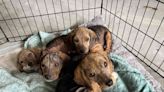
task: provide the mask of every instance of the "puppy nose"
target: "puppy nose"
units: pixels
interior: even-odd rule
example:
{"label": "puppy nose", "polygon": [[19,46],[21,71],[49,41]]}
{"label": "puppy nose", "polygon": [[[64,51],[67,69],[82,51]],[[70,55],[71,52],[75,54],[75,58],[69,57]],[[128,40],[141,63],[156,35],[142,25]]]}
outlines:
{"label": "puppy nose", "polygon": [[84,50],[80,50],[80,53],[84,53]]}
{"label": "puppy nose", "polygon": [[32,62],[30,62],[29,61],[28,66],[32,66]]}
{"label": "puppy nose", "polygon": [[47,79],[50,79],[50,76],[49,75],[45,75],[46,80]]}
{"label": "puppy nose", "polygon": [[106,83],[106,85],[110,86],[113,85],[113,82],[110,78]]}

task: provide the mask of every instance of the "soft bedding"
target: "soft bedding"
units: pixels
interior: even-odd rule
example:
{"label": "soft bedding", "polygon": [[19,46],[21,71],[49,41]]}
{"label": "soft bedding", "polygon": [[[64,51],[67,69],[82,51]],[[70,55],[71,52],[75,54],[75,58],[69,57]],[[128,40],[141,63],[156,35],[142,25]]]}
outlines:
{"label": "soft bedding", "polygon": [[[141,92],[138,90],[143,90],[143,92],[162,92],[160,84],[153,78],[137,60],[136,58],[121,45],[121,43],[116,40],[113,40],[113,44],[112,53],[111,57],[115,66],[119,66],[119,67],[115,67],[115,69],[118,73],[119,77],[117,84],[110,89],[112,91],[111,92]],[[8,71],[4,68],[0,68],[0,92],[54,92],[56,83],[52,82],[49,82],[45,80],[38,74],[34,74],[16,73],[12,73]],[[43,32],[39,32],[39,33],[34,35],[27,39],[27,40],[24,45],[25,48],[37,47],[41,47],[44,46],[55,37],[57,37],[55,35]],[[122,64],[129,70],[128,66],[131,67],[130,72],[139,74],[139,76],[137,80],[135,80],[134,76],[131,78],[129,79],[132,79],[130,83],[129,81],[127,84],[127,81],[131,75],[131,74],[128,73],[126,77],[124,75],[127,73],[120,73],[120,65],[123,66],[120,64]],[[98,16],[90,22],[86,24],[80,25],[82,26],[101,25],[103,25],[103,21],[101,17],[99,16]],[[138,82],[137,83],[134,87],[129,87],[128,85],[132,83],[136,84],[134,83]],[[66,33],[71,31],[72,30],[68,30],[66,31],[65,31],[61,34],[66,34]],[[122,62],[126,62],[124,63],[122,63],[120,62],[120,58]],[[107,92],[110,92],[109,89]],[[120,89],[121,86],[122,91]],[[4,67],[2,66],[0,66],[0,67]],[[11,66],[7,67],[10,68],[10,67]],[[143,85],[138,85],[141,84]],[[133,90],[131,89],[134,88]]]}

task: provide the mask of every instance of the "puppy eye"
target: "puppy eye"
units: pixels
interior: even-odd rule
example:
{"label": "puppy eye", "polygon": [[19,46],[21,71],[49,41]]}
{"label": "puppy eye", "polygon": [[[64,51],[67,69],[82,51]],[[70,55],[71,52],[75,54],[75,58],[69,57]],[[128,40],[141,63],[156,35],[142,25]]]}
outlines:
{"label": "puppy eye", "polygon": [[89,38],[84,39],[87,41],[89,41]]}
{"label": "puppy eye", "polygon": [[23,62],[24,61],[20,61],[21,65]]}
{"label": "puppy eye", "polygon": [[107,62],[104,62],[104,66],[107,67]]}
{"label": "puppy eye", "polygon": [[40,66],[44,68],[46,66],[43,64]]}
{"label": "puppy eye", "polygon": [[89,77],[94,77],[95,75],[95,73],[91,73],[90,72]]}
{"label": "puppy eye", "polygon": [[59,63],[55,63],[55,67],[58,67],[59,65]]}
{"label": "puppy eye", "polygon": [[74,40],[76,43],[80,41],[77,39]]}

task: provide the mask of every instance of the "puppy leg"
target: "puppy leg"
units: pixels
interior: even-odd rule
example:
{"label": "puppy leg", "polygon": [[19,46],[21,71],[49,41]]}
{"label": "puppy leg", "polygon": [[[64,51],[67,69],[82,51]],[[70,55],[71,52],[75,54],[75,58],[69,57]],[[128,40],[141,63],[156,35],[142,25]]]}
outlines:
{"label": "puppy leg", "polygon": [[111,51],[112,43],[112,39],[111,34],[112,33],[108,32],[107,33],[105,36],[106,46],[105,50],[106,52],[110,52]]}

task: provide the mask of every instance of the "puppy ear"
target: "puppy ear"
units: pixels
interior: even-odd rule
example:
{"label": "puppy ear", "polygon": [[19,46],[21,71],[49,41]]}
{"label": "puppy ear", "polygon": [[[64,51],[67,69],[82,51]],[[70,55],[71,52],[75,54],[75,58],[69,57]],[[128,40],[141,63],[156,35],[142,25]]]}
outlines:
{"label": "puppy ear", "polygon": [[97,39],[97,36],[95,32],[89,29],[88,30],[90,38],[90,48],[92,48]]}
{"label": "puppy ear", "polygon": [[68,62],[70,59],[70,57],[66,54],[60,51],[59,54],[60,58],[65,62]]}
{"label": "puppy ear", "polygon": [[45,49],[45,51],[44,49],[41,53],[40,61],[41,60],[49,53],[49,51]]}
{"label": "puppy ear", "polygon": [[112,47],[112,37],[110,32],[107,32],[105,36],[105,40],[106,42],[105,41],[106,45],[105,51],[107,52],[110,52]]}

